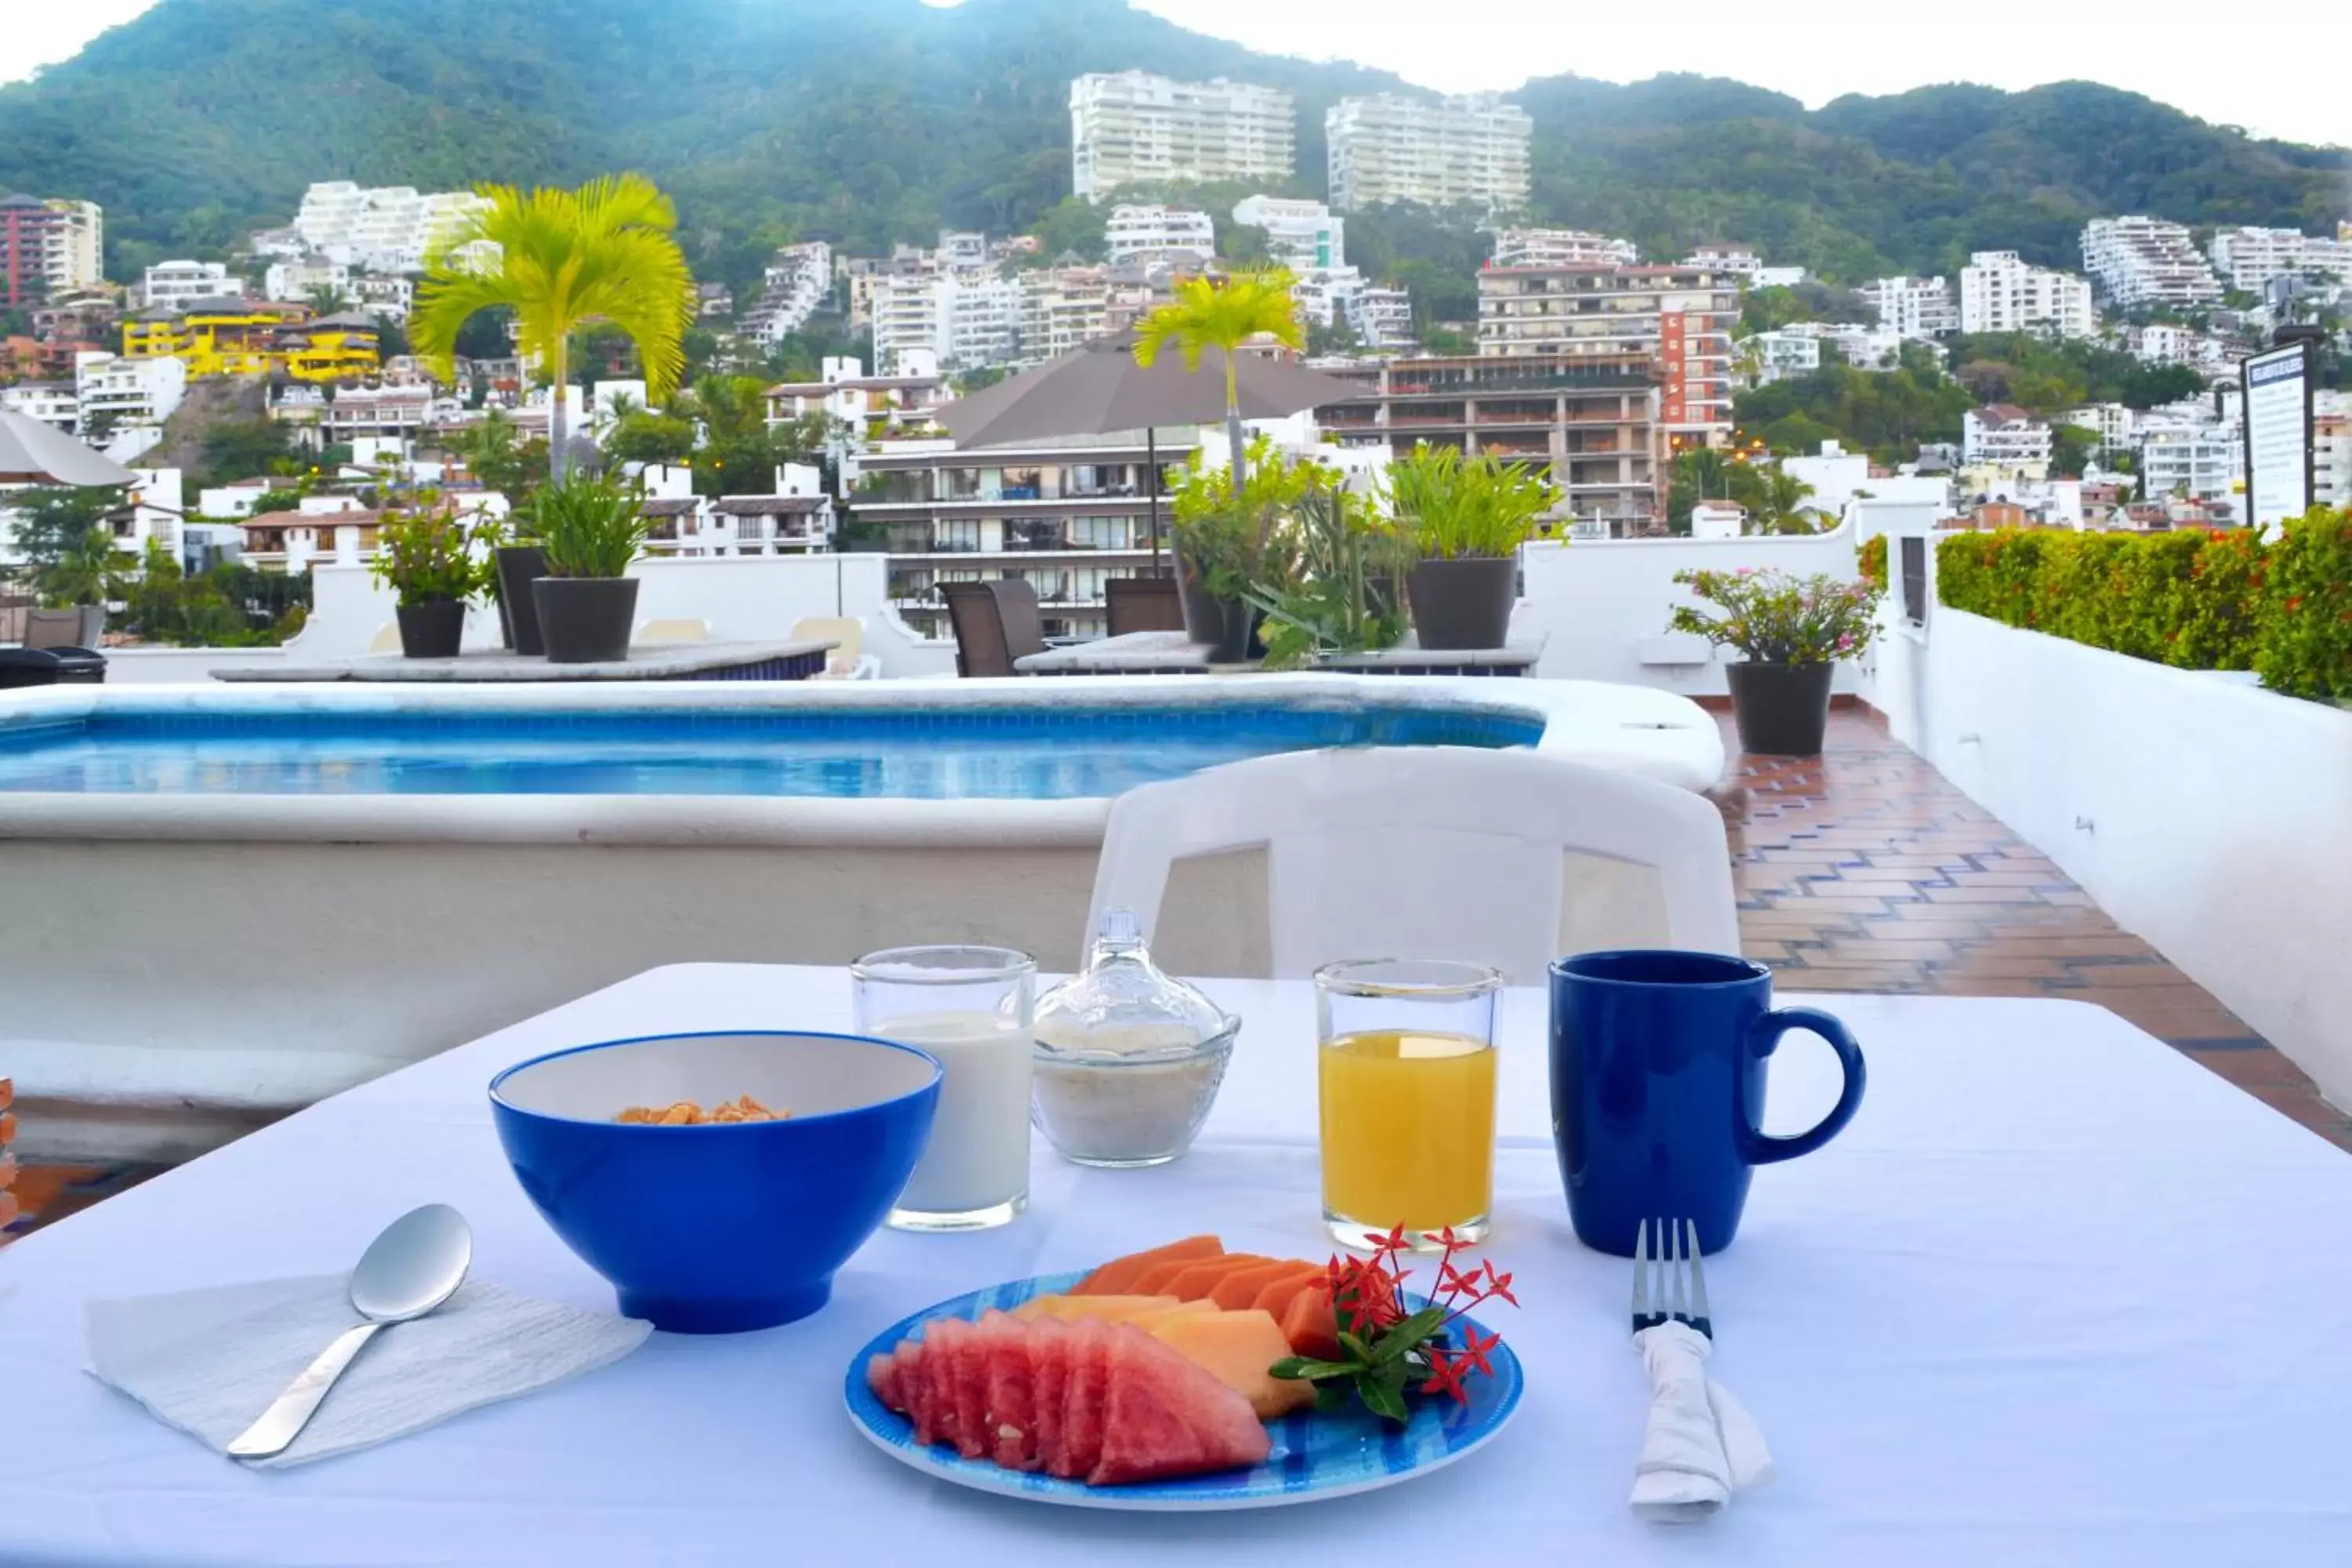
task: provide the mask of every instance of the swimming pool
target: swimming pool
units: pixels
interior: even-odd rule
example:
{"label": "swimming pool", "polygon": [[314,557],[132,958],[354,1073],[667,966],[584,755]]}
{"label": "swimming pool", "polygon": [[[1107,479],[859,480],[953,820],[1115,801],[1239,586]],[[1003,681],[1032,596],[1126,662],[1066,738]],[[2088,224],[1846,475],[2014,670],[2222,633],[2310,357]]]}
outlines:
{"label": "swimming pool", "polygon": [[201,710],[132,701],[40,722],[0,723],[0,792],[319,795],[710,795],[848,799],[1061,800],[1099,797],[1227,763],[1281,752],[1353,745],[1507,747],[1538,743],[1545,725],[1537,716],[1396,703],[1317,707],[1269,702],[1207,705],[890,706],[791,710],[772,706],[409,710],[209,705]]}

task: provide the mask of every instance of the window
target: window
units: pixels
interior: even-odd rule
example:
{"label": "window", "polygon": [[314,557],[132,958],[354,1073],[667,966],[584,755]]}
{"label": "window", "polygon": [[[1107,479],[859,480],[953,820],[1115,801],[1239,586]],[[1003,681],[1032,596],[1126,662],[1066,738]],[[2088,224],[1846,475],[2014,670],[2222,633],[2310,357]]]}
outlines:
{"label": "window", "polygon": [[982,531],[981,521],[974,519],[939,520],[933,526],[932,548],[940,552],[978,552],[982,547]]}

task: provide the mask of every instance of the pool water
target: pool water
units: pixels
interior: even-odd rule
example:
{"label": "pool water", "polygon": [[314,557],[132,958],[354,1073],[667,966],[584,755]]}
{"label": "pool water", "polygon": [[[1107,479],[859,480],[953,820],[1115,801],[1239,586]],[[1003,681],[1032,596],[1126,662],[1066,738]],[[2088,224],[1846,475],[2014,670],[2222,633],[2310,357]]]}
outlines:
{"label": "pool water", "polygon": [[0,724],[0,792],[292,795],[587,795],[1040,800],[1105,796],[1247,757],[1328,746],[1446,744],[1493,747],[1534,744],[1541,721],[1506,714],[1397,706],[1339,709],[1267,704],[1200,707],[895,708],[822,711],[772,708],[373,713],[310,710],[197,710],[110,706],[72,721]]}

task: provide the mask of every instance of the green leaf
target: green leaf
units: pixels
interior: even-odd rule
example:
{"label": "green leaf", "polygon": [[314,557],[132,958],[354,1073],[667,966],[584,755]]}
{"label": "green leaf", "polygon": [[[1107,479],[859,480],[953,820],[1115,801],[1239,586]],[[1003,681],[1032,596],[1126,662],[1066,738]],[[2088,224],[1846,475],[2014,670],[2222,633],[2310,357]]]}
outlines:
{"label": "green leaf", "polygon": [[1369,1375],[1357,1379],[1356,1386],[1359,1396],[1366,1407],[1377,1415],[1402,1423],[1410,1418],[1400,1384],[1392,1384],[1386,1378]]}
{"label": "green leaf", "polygon": [[1363,1370],[1361,1363],[1331,1362],[1294,1356],[1278,1361],[1269,1368],[1269,1375],[1279,1379],[1318,1381],[1338,1377],[1352,1377]]}
{"label": "green leaf", "polygon": [[1343,1382],[1321,1384],[1317,1391],[1315,1405],[1319,1413],[1332,1413],[1341,1409],[1356,1397],[1354,1387]]}

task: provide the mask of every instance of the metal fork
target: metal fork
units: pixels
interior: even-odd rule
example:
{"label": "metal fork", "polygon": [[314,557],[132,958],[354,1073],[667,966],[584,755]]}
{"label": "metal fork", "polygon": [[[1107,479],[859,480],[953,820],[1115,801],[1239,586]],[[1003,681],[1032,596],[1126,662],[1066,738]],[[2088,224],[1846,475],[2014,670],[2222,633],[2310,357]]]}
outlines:
{"label": "metal fork", "polygon": [[1684,1323],[1712,1340],[1711,1321],[1695,1222],[1658,1220],[1658,1253],[1652,1255],[1650,1222],[1643,1219],[1637,1231],[1632,1306],[1633,1326],[1636,1332],[1671,1321]]}

